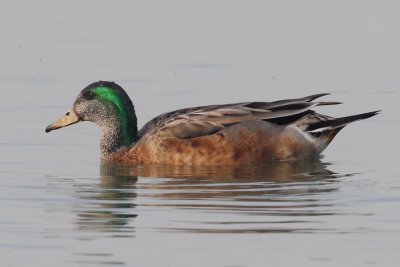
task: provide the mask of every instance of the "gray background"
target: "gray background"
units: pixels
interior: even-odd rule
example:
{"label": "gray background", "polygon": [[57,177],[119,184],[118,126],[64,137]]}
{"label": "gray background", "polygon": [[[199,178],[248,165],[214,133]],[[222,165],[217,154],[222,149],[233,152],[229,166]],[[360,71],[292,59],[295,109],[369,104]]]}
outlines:
{"label": "gray background", "polygon": [[[395,1],[131,1],[3,1],[0,11],[0,120],[2,124],[0,163],[0,261],[2,266],[52,265],[63,266],[98,265],[155,266],[289,266],[296,264],[311,266],[365,265],[392,266],[399,261],[399,172],[397,168],[400,130],[399,117],[400,3]],[[321,112],[337,116],[383,109],[382,115],[347,127],[325,151],[322,163],[328,171],[336,173],[325,179],[290,184],[276,183],[270,173],[265,173],[266,180],[227,182],[212,195],[214,183],[210,180],[199,187],[192,181],[183,181],[172,187],[169,179],[141,177],[135,185],[119,188],[105,186],[99,178],[99,130],[95,125],[83,123],[46,135],[43,128],[63,114],[84,86],[99,79],[115,81],[125,88],[135,104],[140,126],[160,113],[188,106],[246,101],[268,101],[323,92],[333,93],[324,99],[342,101],[345,105],[319,108]],[[80,219],[108,209],[112,212],[138,216],[121,226],[103,227],[100,215],[82,227]],[[243,200],[243,194],[230,196],[225,192],[240,192],[243,186],[260,191],[256,198]],[[121,199],[108,199],[103,196],[110,190],[129,194]],[[184,198],[185,194],[204,192],[211,194]],[[261,203],[263,216],[257,216],[254,208]],[[128,238],[122,238],[119,231],[127,231]],[[263,230],[288,230],[284,231],[255,231],[253,227]],[[274,187],[282,188],[282,194],[276,193]],[[113,207],[114,202],[129,205]],[[275,204],[284,200],[284,207]],[[268,212],[278,210],[274,217]],[[86,228],[92,223],[98,227]]]}

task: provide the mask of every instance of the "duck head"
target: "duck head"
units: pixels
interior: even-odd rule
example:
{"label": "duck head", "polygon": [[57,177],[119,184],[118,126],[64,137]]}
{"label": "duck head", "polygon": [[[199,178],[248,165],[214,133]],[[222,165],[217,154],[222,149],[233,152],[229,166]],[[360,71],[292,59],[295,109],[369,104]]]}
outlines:
{"label": "duck head", "polygon": [[44,131],[48,132],[61,128],[83,121],[90,121],[95,123],[101,127],[102,131],[102,137],[100,146],[102,154],[106,155],[113,152],[122,147],[130,145],[135,142],[137,135],[137,119],[135,113],[134,107],[129,97],[126,93],[120,86],[113,82],[104,81],[100,81],[91,84],[86,87],[80,92],[73,105],[66,114],[48,126]]}

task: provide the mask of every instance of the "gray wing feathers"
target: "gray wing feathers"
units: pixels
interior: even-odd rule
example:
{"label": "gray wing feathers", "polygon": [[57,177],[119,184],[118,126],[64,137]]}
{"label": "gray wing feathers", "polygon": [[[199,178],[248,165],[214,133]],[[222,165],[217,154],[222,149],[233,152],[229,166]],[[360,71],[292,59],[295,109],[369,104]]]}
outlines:
{"label": "gray wing feathers", "polygon": [[211,134],[215,133],[224,128],[224,126],[205,121],[194,120],[190,120],[182,118],[178,118],[173,120],[158,130],[164,134],[178,138],[184,139]]}
{"label": "gray wing feathers", "polygon": [[191,138],[211,134],[231,125],[246,121],[252,121],[271,120],[293,116],[308,112],[311,109],[323,102],[310,102],[313,100],[327,94],[318,94],[296,99],[283,100],[272,102],[250,102],[222,105],[215,105],[184,109],[179,110],[163,114],[155,118],[149,122],[139,131],[139,135],[143,136],[150,133],[168,135],[178,138]]}

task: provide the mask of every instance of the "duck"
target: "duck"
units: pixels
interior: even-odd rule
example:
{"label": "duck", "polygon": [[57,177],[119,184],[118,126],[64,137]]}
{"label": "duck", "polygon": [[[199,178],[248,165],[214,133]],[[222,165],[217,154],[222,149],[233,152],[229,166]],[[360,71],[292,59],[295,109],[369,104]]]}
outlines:
{"label": "duck", "polygon": [[137,119],[133,103],[123,88],[114,82],[108,81],[99,81],[90,84],[81,91],[70,109],[60,118],[45,128],[46,133],[84,121],[95,122],[102,130],[100,144],[101,160],[111,163],[145,164],[198,165],[223,165],[264,163],[278,161],[293,161],[311,158],[318,158],[321,153],[330,143],[339,131],[350,123],[377,115],[381,110],[336,118],[318,113],[313,110],[320,106],[341,104],[341,102],[324,101],[315,101],[329,93],[316,94],[300,98],[287,99],[269,102],[245,102],[229,104],[200,106],[180,109],[162,114],[150,120],[138,131]]}

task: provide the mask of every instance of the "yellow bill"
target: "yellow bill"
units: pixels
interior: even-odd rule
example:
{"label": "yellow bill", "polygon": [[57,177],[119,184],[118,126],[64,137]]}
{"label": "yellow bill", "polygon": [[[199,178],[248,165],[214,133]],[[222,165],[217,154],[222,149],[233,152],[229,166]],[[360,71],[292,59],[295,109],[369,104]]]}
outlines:
{"label": "yellow bill", "polygon": [[45,130],[46,134],[47,133],[51,131],[54,130],[71,125],[76,123],[80,121],[79,117],[76,115],[72,107],[71,107],[65,115],[48,126],[47,127]]}

